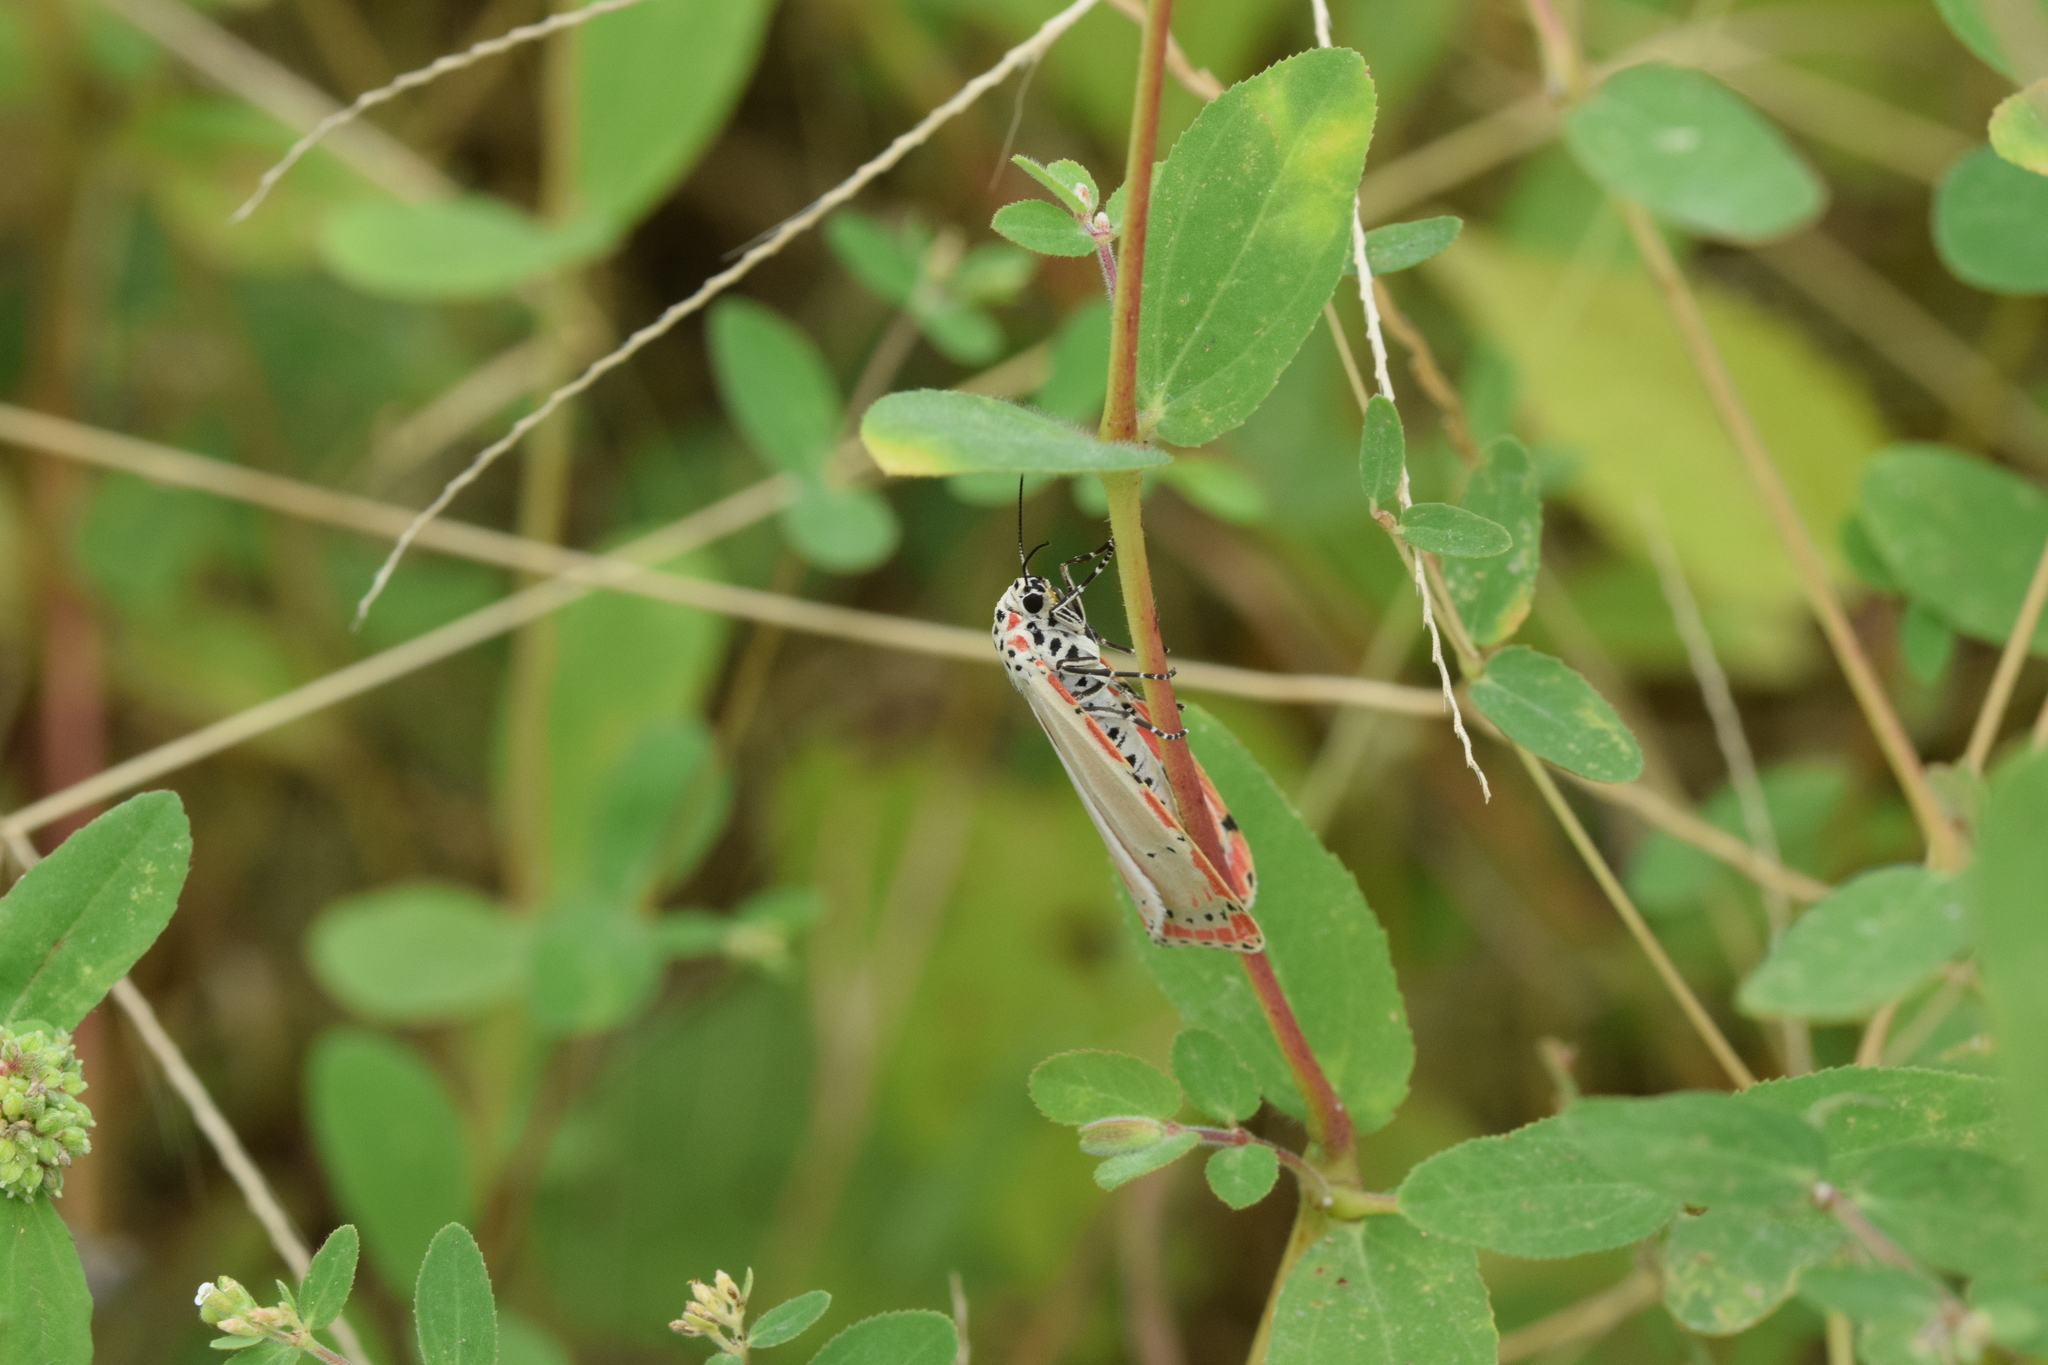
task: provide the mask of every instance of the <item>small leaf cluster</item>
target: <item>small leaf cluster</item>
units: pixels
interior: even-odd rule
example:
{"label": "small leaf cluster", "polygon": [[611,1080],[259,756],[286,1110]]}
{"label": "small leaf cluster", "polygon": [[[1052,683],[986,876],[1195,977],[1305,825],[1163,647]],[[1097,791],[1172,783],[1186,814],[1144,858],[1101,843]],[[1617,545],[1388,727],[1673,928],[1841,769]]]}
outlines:
{"label": "small leaf cluster", "polygon": [[[1226,1205],[1241,1210],[1263,1198],[1277,1180],[1279,1161],[1275,1148],[1254,1138],[1240,1123],[1257,1111],[1262,1099],[1258,1079],[1223,1038],[1203,1028],[1180,1031],[1172,1043],[1172,1077],[1132,1055],[1091,1049],[1060,1054],[1043,1062],[1030,1074],[1030,1093],[1039,1110],[1055,1122],[1078,1128],[1082,1152],[1106,1158],[1094,1170],[1095,1183],[1107,1191],[1170,1164],[1201,1144],[1216,1146],[1205,1171],[1210,1188]],[[1176,1123],[1184,1099],[1205,1115],[1229,1126],[1219,1129]]]}
{"label": "small leaf cluster", "polygon": [[711,1283],[691,1280],[692,1301],[669,1327],[680,1335],[707,1339],[718,1348],[709,1365],[737,1365],[750,1359],[750,1351],[784,1344],[810,1328],[830,1306],[831,1296],[827,1291],[816,1290],[794,1297],[761,1314],[750,1327],[746,1322],[746,1308],[754,1286],[751,1268],[740,1283],[719,1269]]}
{"label": "small leaf cluster", "polygon": [[1116,196],[1105,206],[1091,172],[1072,160],[1056,160],[1047,167],[1026,156],[1012,156],[1012,162],[1053,194],[1055,202],[1035,199],[1013,202],[998,210],[990,223],[995,231],[1027,250],[1046,255],[1072,257],[1087,256],[1110,247],[1120,231],[1121,196]]}
{"label": "small leaf cluster", "polygon": [[54,1197],[62,1192],[64,1172],[74,1158],[92,1150],[87,1130],[95,1125],[88,1107],[77,1098],[87,1087],[71,1036],[62,1030],[36,1025],[0,1025],[0,1190],[12,1199],[32,1199],[46,1192]]}
{"label": "small leaf cluster", "polygon": [[[2032,1255],[2026,1192],[2018,1168],[2005,1158],[1996,1082],[1977,1076],[1902,1068],[1843,1068],[1759,1085],[1739,1095],[1686,1091],[1647,1099],[1587,1098],[1552,1118],[1445,1150],[1413,1169],[1396,1194],[1401,1212],[1427,1233],[1513,1256],[1548,1259],[1604,1251],[1660,1235],[1665,1305],[1690,1330],[1720,1335],[1747,1330],[1795,1294],[1858,1318],[1866,1335],[1906,1341],[1933,1332],[1970,1359],[1987,1339],[2030,1351],[2047,1320],[2036,1320],[2006,1273]],[[1969,1277],[1974,1307],[1965,1312],[1949,1277]]]}
{"label": "small leaf cluster", "polygon": [[311,1260],[296,1292],[282,1281],[277,1282],[278,1302],[270,1306],[259,1305],[249,1291],[227,1275],[200,1285],[194,1300],[202,1321],[224,1334],[210,1343],[214,1350],[237,1352],[267,1345],[274,1349],[264,1354],[290,1356],[303,1352],[333,1359],[315,1340],[314,1334],[329,1327],[341,1314],[352,1291],[359,1246],[356,1228],[345,1224],[332,1232]]}

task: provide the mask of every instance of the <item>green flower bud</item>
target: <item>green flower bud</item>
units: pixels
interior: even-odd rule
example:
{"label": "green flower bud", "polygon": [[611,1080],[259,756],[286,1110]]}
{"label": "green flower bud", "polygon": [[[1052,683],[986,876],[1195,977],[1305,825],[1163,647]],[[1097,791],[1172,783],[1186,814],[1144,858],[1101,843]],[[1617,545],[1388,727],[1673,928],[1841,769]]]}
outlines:
{"label": "green flower bud", "polygon": [[91,1150],[86,1130],[95,1125],[89,1110],[76,1096],[86,1087],[69,1034],[39,1027],[19,1032],[0,1025],[0,1137],[0,1192],[15,1198],[32,1198],[46,1190],[53,1194],[61,1191],[63,1169],[75,1156]]}
{"label": "green flower bud", "polygon": [[1102,1120],[1082,1126],[1079,1130],[1079,1143],[1082,1151],[1090,1155],[1107,1156],[1139,1151],[1156,1145],[1169,1135],[1169,1126],[1159,1120],[1146,1117],[1116,1117]]}
{"label": "green flower bud", "polygon": [[[230,1277],[223,1276],[213,1283],[202,1282],[195,1295],[194,1304],[199,1308],[202,1321],[220,1326],[230,1319],[238,1319],[257,1308],[254,1298],[244,1287]],[[235,1330],[223,1326],[223,1330],[231,1332]]]}

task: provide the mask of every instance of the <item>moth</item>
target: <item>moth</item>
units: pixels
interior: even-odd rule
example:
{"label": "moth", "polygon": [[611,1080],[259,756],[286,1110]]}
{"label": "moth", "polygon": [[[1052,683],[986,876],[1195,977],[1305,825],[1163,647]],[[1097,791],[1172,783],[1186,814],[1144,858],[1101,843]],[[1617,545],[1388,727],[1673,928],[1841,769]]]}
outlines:
{"label": "moth", "polygon": [[[1200,775],[1204,801],[1224,843],[1225,867],[1214,867],[1178,819],[1160,751],[1161,740],[1183,738],[1185,731],[1162,732],[1126,681],[1147,675],[1114,669],[1101,656],[1107,643],[1088,623],[1080,595],[1109,564],[1114,541],[1059,565],[1062,588],[1031,572],[1020,534],[1020,573],[994,608],[993,641],[1013,685],[1021,692],[1044,729],[1156,945],[1209,945],[1249,953],[1263,951],[1264,937],[1250,913],[1257,884],[1249,844],[1205,772]],[[1086,578],[1075,584],[1075,566],[1091,566]]]}

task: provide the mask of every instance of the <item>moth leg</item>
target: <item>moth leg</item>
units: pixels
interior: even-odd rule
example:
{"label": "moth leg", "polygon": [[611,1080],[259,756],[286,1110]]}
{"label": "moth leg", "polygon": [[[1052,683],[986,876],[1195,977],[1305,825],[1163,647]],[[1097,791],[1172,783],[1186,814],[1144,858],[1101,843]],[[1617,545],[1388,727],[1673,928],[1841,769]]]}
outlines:
{"label": "moth leg", "polygon": [[[1113,537],[1095,550],[1083,553],[1062,562],[1059,567],[1070,597],[1078,597],[1107,567],[1114,550]],[[1094,568],[1080,584],[1075,584],[1071,575],[1071,565],[1094,562]]]}
{"label": "moth leg", "polygon": [[1130,718],[1133,724],[1160,739],[1169,741],[1185,739],[1189,732],[1185,727],[1169,732],[1160,729],[1148,720],[1133,713]]}

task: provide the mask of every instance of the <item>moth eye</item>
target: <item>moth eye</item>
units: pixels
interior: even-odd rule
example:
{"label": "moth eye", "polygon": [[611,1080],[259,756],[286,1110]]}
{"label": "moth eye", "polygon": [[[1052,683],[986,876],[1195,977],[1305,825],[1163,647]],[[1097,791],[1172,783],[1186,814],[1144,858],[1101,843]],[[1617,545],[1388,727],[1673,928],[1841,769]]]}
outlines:
{"label": "moth eye", "polygon": [[1043,611],[1045,604],[1043,595],[1036,592],[1026,593],[1022,600],[1022,604],[1027,613],[1037,614]]}

